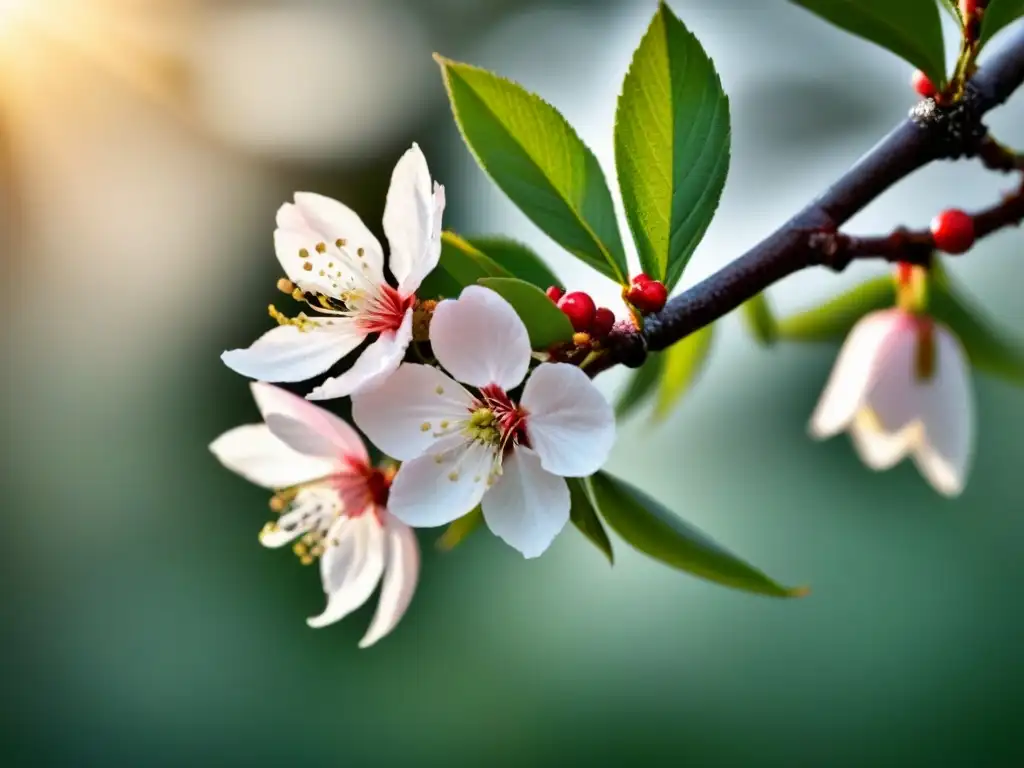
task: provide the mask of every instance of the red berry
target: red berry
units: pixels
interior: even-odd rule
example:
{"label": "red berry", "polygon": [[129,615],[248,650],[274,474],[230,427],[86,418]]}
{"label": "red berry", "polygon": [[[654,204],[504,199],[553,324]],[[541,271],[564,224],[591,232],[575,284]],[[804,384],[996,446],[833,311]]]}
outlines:
{"label": "red berry", "polygon": [[971,216],[960,210],[946,210],[937,215],[932,221],[930,228],[936,248],[950,254],[962,254],[971,248],[975,240],[974,222]]}
{"label": "red berry", "polygon": [[646,283],[651,282],[652,279],[645,273],[641,273],[637,275],[632,279],[632,285],[641,285]]}
{"label": "red berry", "polygon": [[559,287],[553,285],[546,289],[546,294],[553,302],[557,303],[561,299],[564,294],[564,290]]}
{"label": "red berry", "polygon": [[572,292],[564,296],[557,302],[557,306],[568,316],[573,327],[578,332],[587,332],[591,328],[596,310],[595,305],[591,297],[583,292]]}
{"label": "red berry", "polygon": [[651,280],[650,281],[632,286],[627,293],[627,300],[643,314],[648,314],[659,311],[664,307],[667,300],[667,290],[662,282]]}
{"label": "red berry", "polygon": [[936,95],[936,89],[934,85],[927,75],[920,70],[916,70],[913,74],[911,80],[912,88],[921,96],[925,98],[930,98]]}
{"label": "red berry", "polygon": [[615,317],[613,312],[604,306],[596,310],[593,320],[592,327],[592,335],[600,339],[607,337],[610,333],[615,322]]}

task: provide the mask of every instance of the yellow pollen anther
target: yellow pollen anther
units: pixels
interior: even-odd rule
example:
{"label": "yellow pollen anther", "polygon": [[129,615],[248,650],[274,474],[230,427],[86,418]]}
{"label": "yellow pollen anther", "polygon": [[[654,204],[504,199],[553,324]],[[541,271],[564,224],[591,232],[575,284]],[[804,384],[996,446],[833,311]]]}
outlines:
{"label": "yellow pollen anther", "polygon": [[308,261],[303,264],[303,269],[306,271],[312,271],[312,263]]}
{"label": "yellow pollen anther", "polygon": [[301,557],[306,555],[308,550],[306,544],[302,542],[298,542],[293,545],[293,552],[297,555]]}
{"label": "yellow pollen anther", "polygon": [[276,282],[277,289],[283,293],[292,294],[296,290],[296,286],[288,278],[281,278]]}
{"label": "yellow pollen anther", "polygon": [[448,479],[453,482],[457,481],[459,477],[459,473],[456,471],[454,471],[450,473],[449,472]]}
{"label": "yellow pollen anther", "polygon": [[343,238],[338,238],[336,241],[336,246],[339,248],[344,248],[347,243],[347,241]]}
{"label": "yellow pollen anther", "polygon": [[325,270],[320,270],[319,275],[322,277],[326,276],[326,274]]}
{"label": "yellow pollen anther", "polygon": [[573,335],[572,339],[575,346],[580,347],[584,347],[589,346],[591,342],[591,338],[589,334],[585,332],[578,332]]}
{"label": "yellow pollen anther", "polygon": [[334,263],[333,262],[329,262],[327,265],[327,266],[329,269],[334,267]]}
{"label": "yellow pollen anther", "polygon": [[291,294],[292,298],[297,301],[304,301],[304,294],[301,289],[296,287]]}
{"label": "yellow pollen anther", "polygon": [[431,427],[431,426],[430,422],[423,422],[420,427],[420,428],[422,432],[426,432],[430,431]]}
{"label": "yellow pollen anther", "polygon": [[299,250],[299,254],[300,258],[304,259],[308,259],[310,255],[308,250],[304,248]]}
{"label": "yellow pollen anther", "polygon": [[444,393],[444,389],[441,385],[437,386],[435,390],[436,394],[441,395],[445,394]]}
{"label": "yellow pollen anther", "polygon": [[445,420],[442,420],[439,425],[442,430],[447,429],[449,425],[449,421]]}
{"label": "yellow pollen anther", "polygon": [[493,423],[494,419],[494,414],[489,408],[479,408],[472,413],[470,420],[470,426],[479,428],[482,427],[486,427]]}
{"label": "yellow pollen anther", "polygon": [[444,463],[445,459],[443,454],[438,454],[434,456],[435,462],[435,463],[440,464]]}
{"label": "yellow pollen anther", "polygon": [[318,253],[322,254],[326,252],[327,248],[326,243],[321,242],[316,244],[315,248]]}
{"label": "yellow pollen anther", "polygon": [[363,258],[365,255],[365,249],[361,247],[357,249],[357,253],[358,257]]}
{"label": "yellow pollen anther", "polygon": [[300,563],[305,566],[313,564],[314,560],[313,556],[306,555],[300,557]]}

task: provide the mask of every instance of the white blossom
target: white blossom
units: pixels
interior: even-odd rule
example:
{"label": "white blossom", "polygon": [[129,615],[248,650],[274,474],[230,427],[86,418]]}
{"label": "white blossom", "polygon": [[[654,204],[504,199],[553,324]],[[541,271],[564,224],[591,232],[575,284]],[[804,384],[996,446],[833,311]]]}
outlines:
{"label": "white blossom", "polygon": [[384,279],[384,255],[380,243],[353,211],[341,203],[316,194],[300,192],[278,211],[275,238],[276,254],[298,297],[307,302],[315,314],[288,318],[271,307],[279,326],[267,332],[248,348],[224,352],[222,360],[239,373],[262,381],[297,382],[322,374],[373,334],[377,339],[363,351],[349,370],[324,382],[307,396],[311,399],[327,399],[345,396],[380,383],[399,366],[411,340],[415,293],[424,278],[437,266],[440,253],[441,218],[445,204],[444,187],[431,182],[426,160],[415,143],[394,168],[382,223],[390,248],[389,269],[399,283],[395,288]]}
{"label": "white blossom", "polygon": [[387,510],[387,498],[392,472],[371,466],[366,449],[357,432],[339,417],[281,389],[264,383],[253,383],[252,391],[266,423],[241,426],[222,434],[209,448],[225,466],[256,484],[276,490],[270,506],[281,513],[279,519],[264,526],[259,539],[267,547],[279,547],[298,539],[293,549],[306,565],[319,559],[323,588],[327,596],[327,606],[319,616],[308,619],[308,625],[319,628],[340,620],[363,605],[382,581],[376,614],[359,647],[366,648],[394,629],[411,602],[419,578],[420,552],[414,533]]}
{"label": "white blossom", "polygon": [[811,434],[822,439],[848,429],[857,452],[866,465],[879,471],[893,467],[910,453],[921,472],[936,490],[947,496],[958,496],[964,488],[974,448],[975,416],[969,365],[962,345],[947,327],[926,317],[917,316],[898,308],[869,314],[860,320],[847,338],[811,422]]}
{"label": "white blossom", "polygon": [[[542,554],[569,519],[570,493],[564,477],[587,477],[604,465],[614,441],[615,417],[608,403],[582,370],[569,364],[541,364],[527,377],[532,355],[527,330],[511,305],[491,289],[470,285],[457,300],[441,301],[431,319],[430,338],[435,357],[452,377],[429,365],[404,364],[380,387],[353,396],[353,418],[366,435],[384,452],[403,461],[391,489],[389,508],[396,517],[415,527],[442,526],[480,506],[489,529],[528,558]],[[517,402],[508,394],[527,381]]]}

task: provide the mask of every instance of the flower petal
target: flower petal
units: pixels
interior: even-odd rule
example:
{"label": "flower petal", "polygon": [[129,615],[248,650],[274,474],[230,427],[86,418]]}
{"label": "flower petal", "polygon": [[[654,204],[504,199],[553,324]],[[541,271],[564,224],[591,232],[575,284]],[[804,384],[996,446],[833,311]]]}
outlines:
{"label": "flower petal", "polygon": [[284,440],[301,452],[336,458],[342,456],[357,464],[367,464],[370,460],[361,438],[356,430],[346,422],[334,414],[309,402],[305,399],[278,387],[262,382],[253,382],[250,389],[262,414],[266,420],[272,415],[285,416],[297,421],[330,443],[333,449],[329,452],[317,451],[303,451],[289,440]]}
{"label": "flower petal", "polygon": [[547,549],[568,521],[571,503],[569,489],[564,479],[545,470],[536,452],[519,445],[504,461],[502,474],[482,500],[483,516],[490,530],[527,558],[537,557]]}
{"label": "flower petal", "polygon": [[405,613],[412,600],[418,582],[420,566],[420,552],[416,536],[410,528],[387,514],[385,533],[387,542],[385,570],[378,605],[373,619],[365,635],[359,643],[360,648],[370,647],[393,630]]}
{"label": "flower petal", "polygon": [[255,484],[272,489],[285,488],[325,476],[333,471],[334,462],[303,455],[293,450],[276,437],[265,424],[253,424],[238,427],[224,433],[210,444],[209,448],[223,465]]}
{"label": "flower petal", "polygon": [[292,325],[279,326],[267,332],[246,349],[237,349],[224,352],[220,358],[226,365],[242,375],[258,380],[278,382],[297,382],[322,374],[361,343],[365,336],[352,321],[345,319],[320,319],[315,320],[318,324],[304,331]]}
{"label": "flower petal", "polygon": [[329,246],[336,246],[339,240],[344,241],[340,249],[361,264],[366,264],[365,274],[377,284],[383,283],[383,250],[380,243],[355,212],[340,202],[318,194],[305,192],[298,192],[294,194],[295,205],[308,227],[318,233]]}
{"label": "flower petal", "polygon": [[545,470],[566,477],[584,477],[594,474],[607,460],[615,439],[615,417],[611,406],[585,373],[577,367],[563,363],[541,365],[532,372],[524,388],[521,405],[527,413],[526,428],[530,443]]}
{"label": "flower petal", "polygon": [[278,229],[274,233],[275,251],[279,262],[287,277],[304,291],[339,298],[347,290],[364,287],[365,279],[354,262],[334,246],[326,244],[319,234],[310,230],[297,231]]}
{"label": "flower petal", "polygon": [[940,493],[952,496],[962,492],[972,460],[975,437],[975,405],[968,360],[960,341],[944,326],[937,323],[934,327],[937,359],[934,377],[924,389],[920,407],[924,433],[919,450],[915,453],[915,459],[922,473]]}
{"label": "flower petal", "polygon": [[496,457],[493,448],[477,442],[466,442],[460,434],[438,441],[428,453],[402,464],[391,486],[388,504],[388,511],[401,521],[414,527],[434,527],[446,524],[466,514],[479,504],[486,491]]}
{"label": "flower petal", "polygon": [[527,372],[531,358],[531,348],[526,327],[508,302],[495,292],[485,287],[472,285],[465,287],[457,300],[445,300],[438,305],[431,319],[430,336],[433,351],[440,364],[457,380],[475,387],[496,384],[506,390],[512,389],[521,383]]}
{"label": "flower petal", "polygon": [[[354,519],[345,527],[346,537],[352,536],[354,548],[350,555],[341,546],[345,540],[340,540],[338,545],[331,544],[322,557],[321,572],[328,601],[326,608],[319,616],[309,618],[306,623],[312,628],[321,628],[344,618],[366,602],[380,581],[384,568],[384,540],[383,529],[372,514],[366,514]],[[339,551],[332,556],[333,549]]]}
{"label": "flower petal", "polygon": [[440,240],[441,219],[445,203],[443,187],[436,185],[432,193],[430,174],[425,157],[415,142],[397,163],[392,176],[383,218],[383,225],[390,247],[390,268],[398,283],[398,292],[403,295],[413,294],[425,276],[437,266],[441,249]]}
{"label": "flower petal", "polygon": [[402,461],[413,459],[421,455],[438,440],[440,434],[466,421],[475,403],[474,397],[459,384],[432,366],[405,363],[381,385],[371,390],[355,394],[352,399],[352,419],[372,443],[387,455]]}
{"label": "flower petal", "polygon": [[865,393],[877,371],[877,361],[883,342],[897,327],[901,320],[899,310],[885,310],[868,314],[856,324],[844,344],[811,420],[810,431],[813,436],[820,439],[832,436],[843,430],[854,417],[864,398]]}
{"label": "flower petal", "polygon": [[321,484],[301,489],[287,512],[275,521],[266,525],[259,534],[259,541],[266,547],[277,548],[286,544],[301,534],[326,525],[335,518],[341,508],[341,498],[329,485]]}
{"label": "flower petal", "polygon": [[397,331],[380,334],[377,340],[363,351],[349,370],[340,376],[327,379],[323,384],[313,389],[306,397],[312,400],[321,400],[349,396],[361,391],[372,389],[387,379],[401,364],[412,338],[413,309],[408,309],[402,323]]}
{"label": "flower petal", "polygon": [[918,425],[913,424],[895,433],[888,433],[883,430],[877,418],[869,408],[862,408],[856,415],[850,426],[849,432],[855,449],[864,464],[874,470],[887,470],[899,463],[912,448],[920,430]]}

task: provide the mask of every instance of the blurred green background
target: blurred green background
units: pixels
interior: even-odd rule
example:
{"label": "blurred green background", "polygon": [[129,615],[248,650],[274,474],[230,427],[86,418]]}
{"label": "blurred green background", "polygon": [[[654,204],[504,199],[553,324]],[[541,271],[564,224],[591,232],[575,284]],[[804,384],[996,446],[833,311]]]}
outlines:
{"label": "blurred green background", "polygon": [[[316,570],[260,547],[255,536],[268,516],[266,494],[219,467],[205,446],[223,430],[257,418],[245,381],[219,364],[220,351],[246,344],[269,325],[265,305],[274,299],[273,211],[298,188],[319,191],[349,202],[378,233],[390,168],[411,141],[419,141],[449,197],[446,225],[466,234],[502,232],[534,245],[569,283],[611,303],[617,291],[565,257],[490,186],[457,138],[431,51],[494,68],[548,97],[578,128],[612,175],[612,118],[621,78],[656,3],[643,1],[384,0],[346,1],[27,0],[31,13],[0,15],[0,218],[5,276],[3,516],[0,765],[553,766],[566,764],[736,766],[1024,766],[1024,486],[1024,395],[1004,383],[978,378],[979,440],[975,469],[963,498],[943,501],[907,465],[878,476],[859,466],[845,438],[815,445],[805,427],[836,351],[825,347],[758,349],[733,317],[724,321],[711,368],[669,423],[655,427],[644,413],[624,426],[609,469],[657,495],[694,524],[782,581],[812,585],[811,597],[786,603],[727,591],[645,560],[618,543],[614,569],[570,529],[543,559],[528,562],[484,533],[444,556],[433,549],[437,531],[420,532],[426,560],[419,592],[399,629],[369,652],[356,649],[372,607],[325,631],[305,627],[323,603]],[[692,284],[761,238],[866,151],[913,104],[906,65],[780,0],[675,0],[671,6],[714,56],[733,106],[733,165],[721,210],[684,281]],[[891,192],[851,224],[863,233],[924,224],[942,206],[987,206],[1006,181],[965,162],[926,169]],[[949,269],[1008,330],[1024,336],[1024,239],[1016,229],[991,238]],[[807,306],[883,268],[860,264],[841,277],[817,271],[793,277],[770,294],[783,311]],[[1003,141],[1024,147],[1024,96],[989,119]]]}

